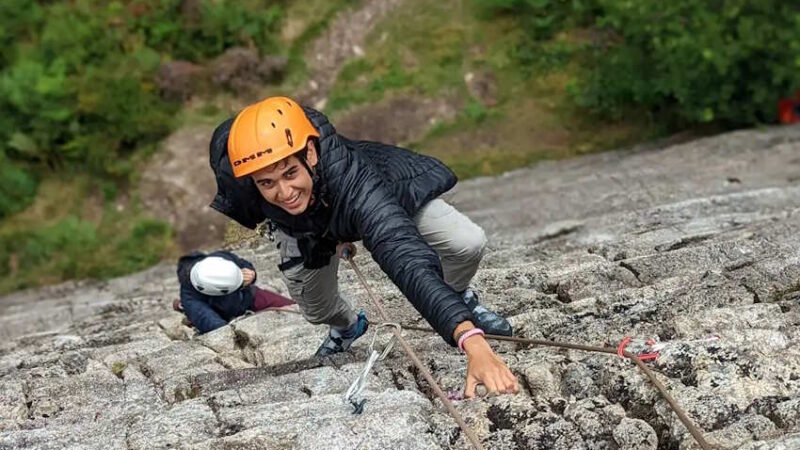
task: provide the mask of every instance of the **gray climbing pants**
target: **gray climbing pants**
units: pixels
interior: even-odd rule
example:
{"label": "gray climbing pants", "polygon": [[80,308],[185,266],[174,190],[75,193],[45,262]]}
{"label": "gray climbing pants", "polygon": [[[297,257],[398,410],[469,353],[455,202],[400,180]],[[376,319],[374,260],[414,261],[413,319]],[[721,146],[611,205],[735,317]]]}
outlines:
{"label": "gray climbing pants", "polygon": [[[420,235],[439,255],[442,265],[444,281],[457,292],[464,291],[477,271],[486,243],[485,233],[478,225],[443,200],[435,198],[418,211],[415,220]],[[328,265],[319,269],[307,269],[300,263],[282,272],[283,277],[292,298],[299,306],[306,320],[315,324],[328,324],[335,328],[348,328],[356,321],[357,317],[352,304],[340,295],[338,287],[338,274],[339,258],[335,254]],[[300,256],[296,239],[277,230],[275,236],[280,248],[281,263]]]}

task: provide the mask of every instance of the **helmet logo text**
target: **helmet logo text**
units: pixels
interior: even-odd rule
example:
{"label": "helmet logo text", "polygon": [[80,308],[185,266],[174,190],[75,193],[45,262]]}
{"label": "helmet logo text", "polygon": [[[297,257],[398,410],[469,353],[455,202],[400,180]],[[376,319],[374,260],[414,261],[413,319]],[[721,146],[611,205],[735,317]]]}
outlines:
{"label": "helmet logo text", "polygon": [[255,160],[267,154],[272,154],[272,148],[268,148],[249,155],[239,159],[233,162],[233,166],[238,166],[244,163]]}

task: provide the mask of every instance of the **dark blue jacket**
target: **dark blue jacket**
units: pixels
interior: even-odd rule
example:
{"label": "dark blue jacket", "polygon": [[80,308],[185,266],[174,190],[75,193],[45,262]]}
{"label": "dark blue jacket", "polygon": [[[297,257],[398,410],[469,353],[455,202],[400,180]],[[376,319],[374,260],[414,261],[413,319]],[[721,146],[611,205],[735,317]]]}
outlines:
{"label": "dark blue jacket", "polygon": [[415,213],[427,203],[453,187],[457,181],[453,172],[438,160],[402,148],[375,142],[350,140],[338,134],[322,113],[305,107],[305,113],[319,133],[320,160],[314,170],[314,193],[321,201],[313,204],[304,214],[293,216],[264,200],[250,177],[234,179],[227,154],[227,143],[232,120],[226,121],[215,130],[210,146],[211,166],[217,178],[218,193],[210,206],[251,229],[264,220],[269,220],[280,229],[297,238],[304,264],[309,268],[320,261],[327,262],[335,250],[336,241],[353,242],[361,240],[376,262],[427,321],[450,345],[455,345],[452,334],[459,323],[473,318],[462,297],[444,282],[439,255],[421,238],[414,221]]}
{"label": "dark blue jacket", "polygon": [[223,296],[211,296],[201,293],[194,288],[190,280],[190,272],[195,263],[209,256],[217,256],[233,262],[241,268],[247,268],[255,271],[254,266],[248,261],[239,257],[229,251],[218,251],[208,254],[194,252],[180,258],[178,262],[177,274],[180,285],[180,295],[183,308],[188,318],[201,334],[214,330],[225,325],[232,319],[243,314],[252,307],[254,297],[252,291],[255,281],[246,287],[241,288],[234,292]]}

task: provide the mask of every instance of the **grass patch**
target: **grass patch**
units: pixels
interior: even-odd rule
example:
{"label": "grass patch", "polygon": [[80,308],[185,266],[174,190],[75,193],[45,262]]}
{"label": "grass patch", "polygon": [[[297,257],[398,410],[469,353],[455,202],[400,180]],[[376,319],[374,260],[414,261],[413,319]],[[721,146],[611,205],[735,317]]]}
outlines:
{"label": "grass patch", "polygon": [[[477,14],[472,1],[432,4],[422,0],[408,0],[396,10],[390,18],[377,25],[371,36],[363,58],[354,59],[345,65],[331,90],[325,112],[331,115],[333,122],[356,106],[380,101],[389,96],[415,95],[447,99],[460,110],[453,122],[435,124],[422,139],[407,144],[417,151],[438,157],[450,165],[462,179],[497,174],[546,159],[563,158],[615,148],[659,136],[664,131],[648,121],[648,116],[632,112],[622,121],[603,120],[595,116],[589,116],[570,99],[570,90],[581,68],[576,58],[592,35],[581,28],[561,31],[539,45],[536,52],[520,55],[526,49],[518,44],[525,38],[524,31],[509,17],[486,18]],[[467,86],[467,73],[485,74],[494,86],[489,98],[478,98],[475,89]]]}
{"label": "grass patch", "polygon": [[96,181],[84,175],[69,179],[52,177],[42,183],[39,194],[32,206],[0,223],[0,266],[3,270],[0,279],[0,295],[16,290],[58,283],[70,279],[104,279],[126,274],[147,268],[167,257],[175,256],[177,252],[171,228],[167,223],[149,218],[141,211],[135,198],[126,198],[117,195],[117,188],[111,184]]}
{"label": "grass patch", "polygon": [[225,230],[225,235],[223,239],[223,248],[227,248],[246,242],[260,242],[260,233],[256,230],[250,230],[231,220]]}
{"label": "grass patch", "polygon": [[127,367],[127,363],[118,361],[118,362],[113,363],[111,370],[113,374],[119,378],[122,378],[122,374],[126,368]]}
{"label": "grass patch", "polygon": [[198,125],[203,125],[211,127],[215,127],[225,120],[234,115],[239,107],[238,103],[234,98],[232,94],[226,92],[222,92],[207,98],[200,99],[195,103],[191,103],[184,106],[177,117],[179,128]]}
{"label": "grass patch", "polygon": [[282,33],[282,41],[288,48],[288,67],[287,76],[281,88],[286,92],[293,92],[308,79],[308,72],[304,57],[309,44],[326,30],[339,11],[349,8],[356,8],[361,5],[362,0],[294,0],[287,8]]}
{"label": "grass patch", "polygon": [[[357,8],[364,0],[296,0],[289,3],[286,7],[279,41],[288,62],[284,79],[279,84],[267,85],[251,95],[251,100],[278,95],[292,95],[302,90],[303,84],[307,82],[309,75],[305,62],[305,55],[308,45],[323,33],[340,12],[350,8]],[[231,92],[220,91],[211,93],[184,104],[177,116],[177,128],[198,125],[215,126],[236,114],[245,104]]]}
{"label": "grass patch", "polygon": [[409,0],[378,24],[368,38],[364,57],[352,60],[345,65],[330,92],[325,111],[332,115],[353,106],[381,100],[388,91],[434,97],[442,95],[462,96],[466,94],[462,71],[464,63],[468,60],[472,44],[481,40],[479,23],[466,8],[446,2],[428,2],[420,0]]}
{"label": "grass patch", "polygon": [[540,79],[518,84],[508,91],[512,100],[504,100],[495,107],[481,109],[477,106],[464,108],[455,121],[432,128],[424,138],[409,145],[417,151],[437,157],[452,167],[460,179],[494,175],[549,159],[561,159],[621,147],[652,138],[658,135],[658,130],[644,119],[637,121],[600,122],[591,117],[584,116],[581,111],[564,100],[569,77],[563,73],[554,73]]}

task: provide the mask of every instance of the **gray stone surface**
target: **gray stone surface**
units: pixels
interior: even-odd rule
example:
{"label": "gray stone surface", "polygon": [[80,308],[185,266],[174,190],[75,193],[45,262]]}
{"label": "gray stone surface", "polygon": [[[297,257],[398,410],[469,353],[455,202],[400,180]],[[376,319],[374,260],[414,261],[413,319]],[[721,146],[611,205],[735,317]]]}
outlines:
{"label": "gray stone surface", "polygon": [[[800,205],[800,127],[787,127],[733,133],[665,148],[646,148],[546,163],[500,176],[462,183],[447,198],[487,229],[490,244],[475,283],[485,304],[509,316],[519,336],[613,347],[625,336],[657,340],[665,345],[650,367],[714,445],[729,449],[800,449]],[[350,353],[324,361],[311,357],[327,331],[290,312],[267,312],[245,317],[206,336],[196,336],[170,308],[178,290],[171,264],[105,282],[77,282],[0,297],[0,449],[311,448],[465,449],[469,445],[422,378],[398,349],[371,371],[364,414],[355,416],[341,398],[366,359],[368,339],[359,340]],[[495,342],[494,347],[520,379],[523,390],[517,395],[454,402],[487,449],[697,449],[697,444],[645,376],[631,364],[612,355]],[[456,397],[464,384],[465,358],[432,334],[404,331],[445,391]],[[418,326],[425,323],[362,249],[358,260],[373,289],[382,296],[395,321]],[[256,264],[259,284],[286,293],[275,266],[276,250],[267,242],[249,242],[236,251]],[[340,270],[342,294],[377,318],[352,270],[343,264]]]}
{"label": "gray stone surface", "polygon": [[653,450],[657,449],[658,440],[655,432],[650,425],[642,420],[638,419],[623,418],[613,432],[614,441],[619,445],[620,450]]}

